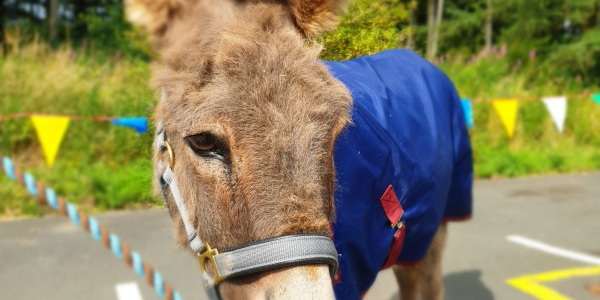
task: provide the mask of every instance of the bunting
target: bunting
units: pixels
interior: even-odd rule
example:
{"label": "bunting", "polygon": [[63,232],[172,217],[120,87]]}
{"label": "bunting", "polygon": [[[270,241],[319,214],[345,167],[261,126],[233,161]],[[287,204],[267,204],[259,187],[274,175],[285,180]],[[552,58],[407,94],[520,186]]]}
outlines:
{"label": "bunting", "polygon": [[[42,148],[47,164],[52,166],[65,133],[71,120],[81,120],[97,122],[110,122],[114,125],[131,128],[140,134],[148,132],[148,121],[153,118],[141,117],[88,116],[64,115],[47,116],[29,112],[20,112],[0,115],[0,121],[25,118],[30,118],[33,124]],[[474,129],[474,108],[473,103],[486,102],[490,101],[498,114],[502,124],[510,139],[514,136],[516,121],[519,107],[519,101],[540,101],[539,97],[532,96],[498,99],[461,98],[460,100],[466,123],[470,129]],[[589,97],[596,103],[600,105],[600,93],[594,93],[584,92],[584,93],[554,97],[545,97],[541,99],[548,111],[558,131],[562,134],[565,125],[567,112],[567,99],[584,99]]]}
{"label": "bunting", "polygon": [[595,94],[591,96],[594,101],[598,104],[600,104],[600,93],[596,94]]}
{"label": "bunting", "polygon": [[48,167],[53,165],[62,141],[71,120],[82,120],[100,122],[111,122],[115,125],[127,127],[135,129],[140,134],[148,131],[148,118],[144,117],[128,117],[118,118],[106,116],[76,116],[54,115],[43,115],[24,112],[26,113],[16,113],[4,115],[0,115],[0,121],[5,120],[24,118],[29,118],[33,124]]}
{"label": "bunting", "polygon": [[34,126],[44,154],[48,166],[52,166],[54,162],[56,155],[69,124],[70,120],[68,117],[54,116],[31,116],[30,118]]}
{"label": "bunting", "polygon": [[147,118],[143,117],[129,117],[127,118],[119,118],[112,120],[112,123],[116,125],[121,126],[132,128],[134,129],[140,134],[144,133],[148,131]]}
{"label": "bunting", "polygon": [[548,110],[550,115],[556,126],[559,132],[561,133],[563,132],[567,109],[567,98],[564,96],[560,96],[558,97],[547,97],[542,99],[543,102]]}
{"label": "bunting", "polygon": [[461,103],[464,113],[467,124],[471,130],[474,128],[474,120],[472,104],[470,100],[465,98],[461,99]]}
{"label": "bunting", "polygon": [[497,112],[506,131],[510,139],[514,136],[515,125],[517,116],[518,108],[518,101],[515,99],[498,99],[492,101],[494,107]]}

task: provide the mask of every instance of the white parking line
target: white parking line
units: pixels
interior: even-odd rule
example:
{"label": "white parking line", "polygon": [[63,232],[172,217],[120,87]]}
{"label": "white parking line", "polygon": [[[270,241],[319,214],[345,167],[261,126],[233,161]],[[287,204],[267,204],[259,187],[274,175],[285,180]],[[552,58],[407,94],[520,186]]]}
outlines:
{"label": "white parking line", "polygon": [[506,237],[508,241],[523,245],[527,247],[539,250],[548,253],[570,259],[594,265],[600,265],[600,257],[597,257],[586,254],[564,249],[550,245],[540,242],[516,235],[510,235]]}
{"label": "white parking line", "polygon": [[116,285],[116,289],[118,300],[142,300],[142,297],[139,289],[137,283],[133,282],[128,282],[130,283],[124,283],[118,284]]}

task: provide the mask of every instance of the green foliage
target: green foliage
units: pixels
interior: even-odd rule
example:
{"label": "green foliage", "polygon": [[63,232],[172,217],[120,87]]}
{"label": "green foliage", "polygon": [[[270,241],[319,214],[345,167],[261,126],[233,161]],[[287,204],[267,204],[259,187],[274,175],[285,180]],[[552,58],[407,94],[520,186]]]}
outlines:
{"label": "green foliage", "polygon": [[12,180],[3,174],[0,177],[0,196],[3,196],[0,200],[0,220],[5,219],[10,219],[18,217],[37,216],[41,216],[43,213],[42,209],[32,198],[27,196],[26,190],[18,185]]}
{"label": "green foliage", "polygon": [[509,57],[514,61],[527,57],[529,52],[533,49],[537,51],[539,55],[545,55],[549,53],[549,47],[556,42],[552,37],[557,37],[563,34],[562,26],[565,19],[563,8],[566,0],[526,1],[511,0],[495,3],[495,16],[498,20],[494,23],[500,25],[501,30],[494,32],[499,36],[498,40],[503,43],[507,43],[509,50]]}
{"label": "green foliage", "polygon": [[572,43],[559,46],[553,49],[548,58],[542,65],[542,71],[561,81],[567,80],[570,78],[578,78],[584,81],[592,84],[597,82],[600,74],[600,28],[588,31],[578,40]]}
{"label": "green foliage", "polygon": [[78,22],[88,30],[84,40],[89,40],[99,47],[100,51],[112,53],[118,52],[124,56],[130,58],[140,58],[145,60],[149,59],[151,51],[145,35],[139,29],[135,28],[125,20],[123,6],[114,4],[107,7],[107,13],[104,15],[100,15],[93,11],[89,13],[80,16]]}
{"label": "green foliage", "polygon": [[146,36],[139,29],[135,28],[125,20],[123,1],[117,0],[61,0],[58,19],[56,25],[57,34],[54,40],[50,41],[49,36],[50,32],[48,23],[46,7],[47,1],[33,0],[9,1],[4,4],[8,12],[6,16],[6,23],[7,31],[18,32],[18,39],[14,41],[8,41],[12,49],[11,53],[17,53],[20,46],[25,45],[42,40],[55,47],[62,45],[76,46],[83,53],[88,54],[96,59],[104,60],[108,57],[149,60],[153,53],[149,47]]}
{"label": "green foliage", "polygon": [[511,140],[506,135],[497,114],[491,104],[490,99],[510,97],[531,97],[539,99],[544,96],[564,94],[580,94],[587,90],[600,90],[599,86],[589,85],[574,78],[568,78],[559,83],[553,81],[543,82],[535,78],[536,69],[535,60],[531,60],[518,68],[506,58],[499,58],[489,55],[467,65],[462,60],[451,60],[440,65],[457,86],[460,96],[474,100],[474,130],[470,131],[474,154],[476,176],[481,178],[522,176],[537,174],[598,170],[600,153],[600,106],[588,98],[569,98],[564,134],[558,133],[542,101],[521,101],[519,109],[515,137]]}
{"label": "green foliage", "polygon": [[405,4],[400,0],[355,0],[349,8],[347,14],[343,17],[337,30],[326,34],[320,39],[324,46],[321,58],[325,60],[341,61],[350,59],[365,55],[373,54],[388,49],[397,48],[402,41],[403,37],[403,33],[399,28],[399,24],[406,23],[408,19],[408,11]]}
{"label": "green foliage", "polygon": [[[569,99],[565,133],[558,134],[542,102],[534,101],[521,103],[515,137],[509,140],[490,102],[481,100],[506,97],[537,97],[564,94],[578,94],[584,91],[599,92],[600,32],[592,17],[597,0],[553,0],[538,2],[514,0],[494,1],[494,44],[508,44],[506,57],[497,51],[468,59],[483,48],[483,27],[487,0],[448,0],[441,31],[440,50],[451,57],[439,65],[453,80],[462,96],[474,99],[475,129],[471,131],[477,177],[507,177],[562,172],[600,170],[600,106],[588,99]],[[80,9],[76,20],[63,21],[62,43],[51,48],[38,37],[47,34],[38,20],[22,21],[8,30],[11,54],[0,62],[0,114],[20,112],[89,116],[151,116],[156,97],[148,87],[150,69],[146,61],[151,55],[145,38],[123,20],[123,11],[119,1],[109,0],[106,10]],[[0,120],[0,153],[12,157],[18,165],[86,211],[162,205],[162,201],[151,195],[151,134],[138,135],[132,130],[100,122],[72,121],[54,166],[47,168],[34,131],[28,119]],[[409,6],[417,3],[407,0],[357,0],[349,8],[338,29],[321,37],[324,48],[321,58],[328,60],[345,60],[404,45],[408,33]],[[9,218],[53,213],[27,196],[25,190],[5,177],[0,175],[0,217]],[[422,50],[425,27],[416,28],[417,51]],[[424,0],[416,13],[418,23],[424,24]],[[562,29],[567,7],[571,28],[568,32]],[[535,59],[527,58],[532,47],[538,51]],[[117,50],[123,55],[123,59],[114,59]],[[94,5],[104,7],[98,0]],[[73,5],[81,2],[69,0]]]}
{"label": "green foliage", "polygon": [[[478,52],[484,43],[483,27],[485,23],[486,11],[486,1],[482,0],[458,0],[456,1],[446,1],[445,8],[446,18],[442,21],[443,26],[440,30],[441,41],[440,46],[441,53],[451,52],[456,53],[462,53],[467,55]],[[420,30],[421,40],[426,41],[426,28]],[[470,37],[469,42],[465,42],[465,37]]]}
{"label": "green foliage", "polygon": [[[597,63],[600,34],[598,26],[600,15],[600,0],[548,0],[544,1],[492,0],[493,40],[495,45],[507,44],[507,54],[511,63],[526,59],[533,50],[535,52],[544,81],[562,77],[581,77],[591,83],[600,73]],[[441,46],[444,52],[471,54],[476,53],[484,47],[484,28],[488,0],[461,0],[449,2],[445,11],[446,16],[443,22]]]}
{"label": "green foliage", "polygon": [[131,203],[140,203],[140,201],[145,201],[158,204],[158,201],[154,200],[151,189],[152,183],[152,177],[150,173],[152,169],[152,162],[147,158],[140,158],[129,164],[126,164],[116,170],[113,170],[104,165],[99,165],[97,170],[92,174],[91,182],[93,189],[92,193],[96,196],[95,206],[101,209],[113,209],[122,208]]}
{"label": "green foliage", "polygon": [[[39,180],[56,189],[58,195],[65,196],[67,200],[80,204],[85,209],[106,209],[154,205],[163,202],[151,196],[151,155],[152,133],[139,135],[130,129],[114,126],[109,123],[77,120],[71,122],[59,151],[55,165],[51,168],[46,166],[33,127],[28,119],[0,120],[0,153],[12,157],[18,165],[31,172]],[[11,55],[0,61],[0,114],[23,112],[84,116],[150,116],[155,102],[154,94],[148,87],[150,69],[147,63],[136,60],[131,61],[104,62],[65,48],[53,50],[43,43],[32,43],[20,49],[20,55]],[[35,215],[40,212],[35,210],[24,193],[13,194],[13,189],[6,190],[0,189],[0,214],[11,215]]]}

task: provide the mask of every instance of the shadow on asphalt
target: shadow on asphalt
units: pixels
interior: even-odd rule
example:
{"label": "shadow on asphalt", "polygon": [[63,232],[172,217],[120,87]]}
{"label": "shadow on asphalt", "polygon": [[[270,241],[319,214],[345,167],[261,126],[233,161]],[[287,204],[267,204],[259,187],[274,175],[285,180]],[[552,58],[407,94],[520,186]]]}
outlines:
{"label": "shadow on asphalt", "polygon": [[444,276],[443,280],[445,289],[445,294],[444,299],[446,300],[469,299],[488,300],[492,300],[495,298],[489,288],[487,288],[481,279],[481,270],[469,270],[467,271],[454,273]]}
{"label": "shadow on asphalt", "polygon": [[[444,276],[443,281],[445,290],[444,293],[444,300],[462,300],[466,299],[489,300],[493,300],[495,299],[491,291],[484,284],[481,279],[481,270],[470,270],[468,271],[454,273]],[[399,300],[399,292],[397,292],[388,300]]]}

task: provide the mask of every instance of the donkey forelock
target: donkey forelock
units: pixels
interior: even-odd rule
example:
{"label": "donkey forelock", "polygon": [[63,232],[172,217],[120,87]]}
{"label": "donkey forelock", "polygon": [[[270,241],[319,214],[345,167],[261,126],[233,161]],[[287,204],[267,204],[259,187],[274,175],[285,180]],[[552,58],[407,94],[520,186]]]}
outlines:
{"label": "donkey forelock", "polygon": [[[317,59],[321,47],[305,39],[319,31],[317,20],[307,26],[298,16],[298,1],[282,4],[277,1],[206,1],[192,2],[172,0],[161,7],[171,11],[164,15],[171,22],[153,32],[153,38],[161,53],[162,63],[154,67],[153,84],[166,95],[157,107],[156,118],[162,124],[175,153],[174,171],[194,225],[202,239],[221,249],[225,249],[261,239],[293,233],[310,233],[331,234],[329,224],[333,216],[334,171],[332,154],[335,138],[350,121],[349,112],[352,100],[346,88],[331,76],[328,71]],[[203,156],[193,149],[188,137],[207,134],[220,148],[217,156]],[[180,243],[185,244],[187,239],[175,205],[169,205]],[[338,8],[331,4],[337,1],[320,1],[331,6],[329,10],[320,8],[332,15]],[[156,177],[163,170],[156,170]]]}

